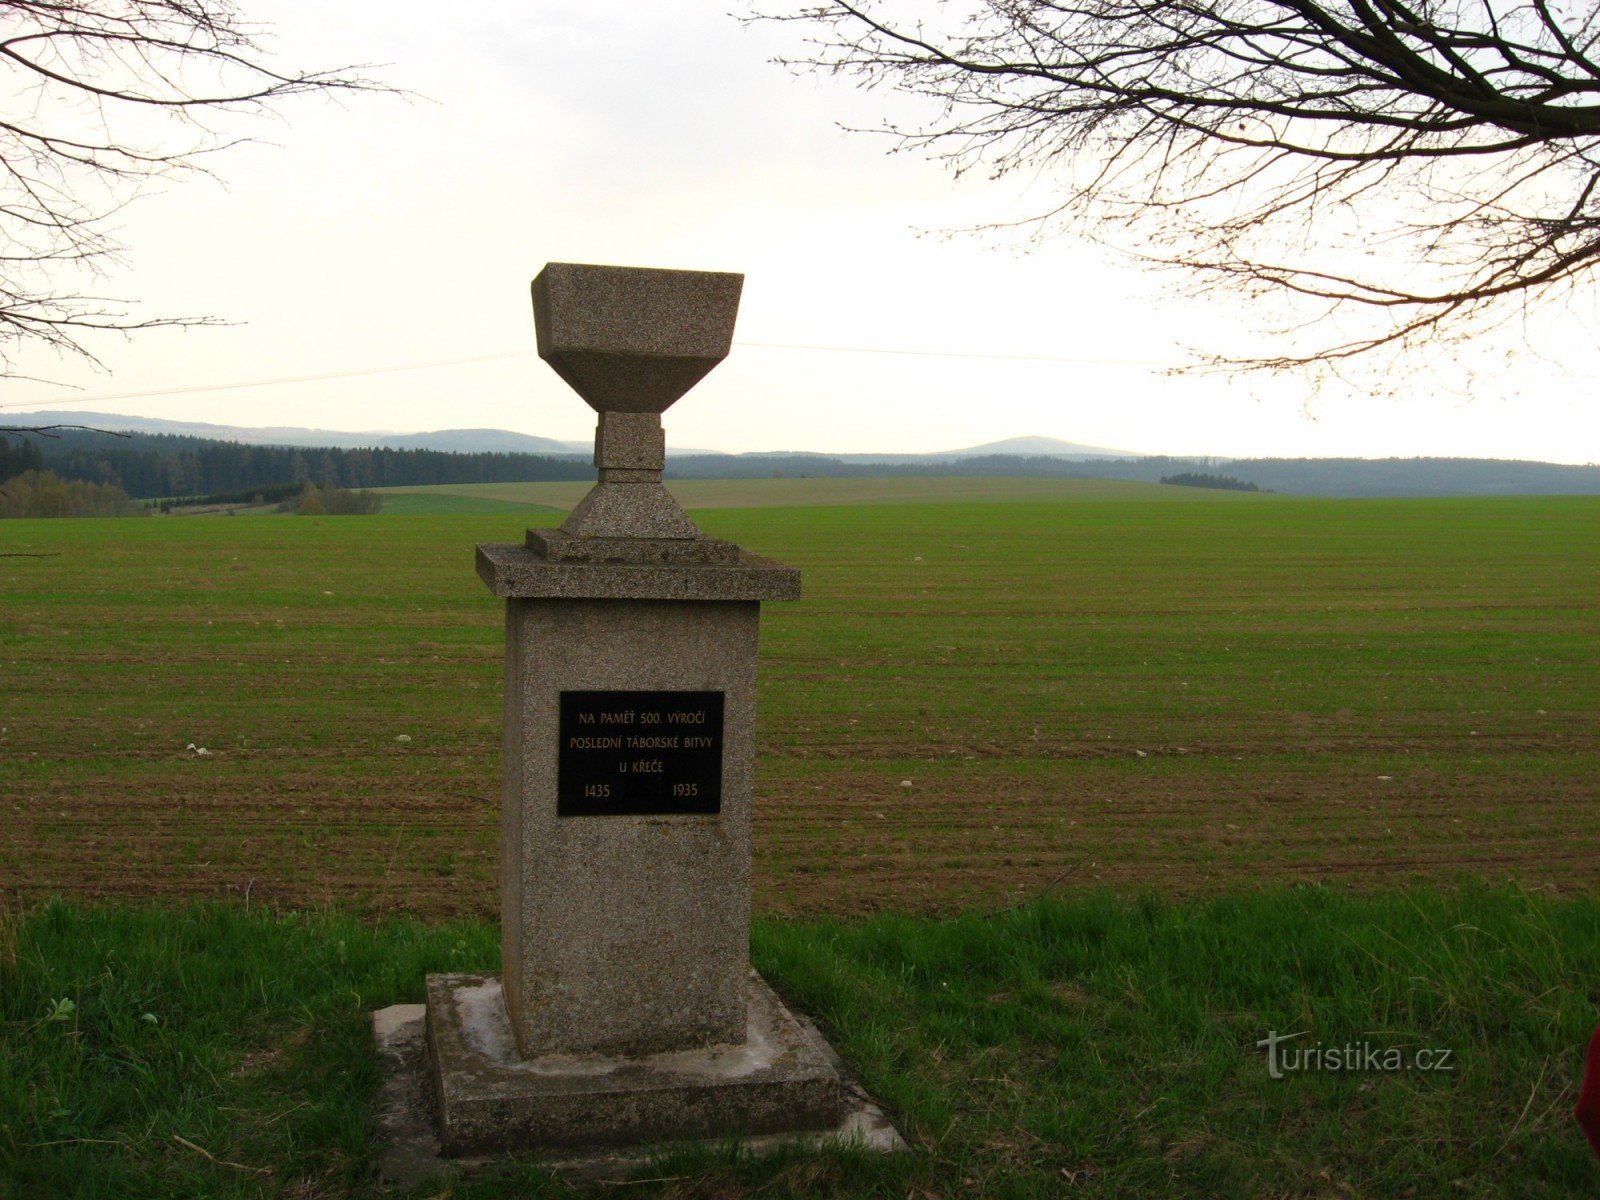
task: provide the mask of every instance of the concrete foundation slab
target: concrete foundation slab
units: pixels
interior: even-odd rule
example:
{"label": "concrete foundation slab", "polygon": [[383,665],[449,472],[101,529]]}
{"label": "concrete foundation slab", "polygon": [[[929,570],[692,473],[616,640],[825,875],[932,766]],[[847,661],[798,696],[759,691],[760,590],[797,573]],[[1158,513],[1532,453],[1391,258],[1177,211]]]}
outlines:
{"label": "concrete foundation slab", "polygon": [[521,1058],[507,1015],[499,978],[491,975],[429,975],[427,1028],[431,1080],[444,1152],[450,1155],[528,1147],[582,1147],[823,1129],[836,1126],[843,1116],[845,1096],[834,1064],[817,1032],[800,1024],[765,983],[751,972],[744,1043],[639,1055],[563,1054]]}
{"label": "concrete foundation slab", "polygon": [[[439,1136],[430,1078],[430,1056],[426,1042],[427,1006],[416,1004],[392,1006],[372,1013],[373,1033],[384,1071],[378,1118],[379,1170],[383,1182],[405,1187],[447,1174],[466,1177],[503,1170],[513,1163],[529,1163],[575,1180],[622,1179],[649,1166],[658,1156],[690,1145],[727,1146],[730,1137],[662,1140],[629,1146],[541,1146],[525,1144],[506,1151],[446,1155]],[[822,1147],[832,1144],[852,1145],[881,1152],[901,1152],[908,1148],[880,1106],[850,1080],[832,1050],[806,1019],[790,1015],[834,1070],[842,1100],[837,1120],[825,1128],[749,1134],[735,1139],[746,1153],[761,1154],[796,1145]]]}

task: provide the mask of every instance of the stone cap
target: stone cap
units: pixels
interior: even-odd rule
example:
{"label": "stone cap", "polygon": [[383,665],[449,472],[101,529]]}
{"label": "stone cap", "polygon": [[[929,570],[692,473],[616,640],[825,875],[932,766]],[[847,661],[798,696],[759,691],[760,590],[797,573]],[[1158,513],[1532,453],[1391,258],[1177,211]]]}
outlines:
{"label": "stone cap", "polygon": [[728,355],[743,281],[742,274],[549,262],[531,283],[538,352],[597,412],[661,413]]}
{"label": "stone cap", "polygon": [[494,594],[502,598],[691,600],[708,601],[780,601],[800,599],[800,571],[742,550],[734,562],[682,564],[551,561],[524,546],[512,544],[479,544],[477,548],[477,572]]}

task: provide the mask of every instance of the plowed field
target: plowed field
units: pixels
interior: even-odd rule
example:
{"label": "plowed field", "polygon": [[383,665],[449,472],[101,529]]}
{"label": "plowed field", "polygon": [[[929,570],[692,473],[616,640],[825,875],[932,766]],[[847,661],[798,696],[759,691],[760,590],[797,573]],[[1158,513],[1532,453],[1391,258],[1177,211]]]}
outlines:
{"label": "plowed field", "polygon": [[[1600,878],[1600,501],[1578,498],[1377,502],[1286,499],[1118,503],[1097,483],[1092,499],[705,511],[706,529],[805,569],[806,600],[764,610],[755,884],[758,909],[809,912],[999,905],[1047,886],[1200,890],[1284,878],[1358,884],[1400,878],[1516,877],[1533,886],[1590,887]],[[501,656],[501,609],[473,574],[473,543],[519,540],[525,522],[515,513],[416,517],[10,521],[0,523],[0,552],[52,555],[0,559],[0,896],[246,896],[257,902],[435,915],[495,912]]]}

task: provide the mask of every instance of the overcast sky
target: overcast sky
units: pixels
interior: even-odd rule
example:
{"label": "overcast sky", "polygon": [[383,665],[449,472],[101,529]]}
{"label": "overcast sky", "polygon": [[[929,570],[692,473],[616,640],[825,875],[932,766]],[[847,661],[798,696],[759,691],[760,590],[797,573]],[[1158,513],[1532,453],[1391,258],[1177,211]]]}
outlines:
{"label": "overcast sky", "polygon": [[449,12],[408,0],[245,0],[248,11],[274,27],[281,54],[302,67],[379,62],[383,80],[416,93],[414,100],[375,96],[296,100],[251,131],[262,140],[213,163],[221,179],[172,181],[131,207],[122,225],[127,268],[101,286],[155,314],[214,314],[235,324],[97,343],[109,372],[37,357],[26,366],[57,385],[7,381],[0,407],[14,411],[48,405],[219,423],[403,431],[492,426],[572,440],[592,435],[593,414],[534,354],[528,282],[547,260],[742,271],[747,277],[733,355],[665,416],[671,445],[725,450],[934,451],[1029,434],[1140,452],[1227,455],[1471,455],[1585,462],[1600,459],[1595,310],[1562,313],[1474,354],[1492,366],[1466,393],[1441,384],[1457,355],[1392,380],[1392,395],[1326,388],[1313,396],[1292,380],[1168,377],[1163,370],[1240,329],[1248,313],[1171,298],[1172,284],[1107,251],[1061,238],[1028,252],[1001,237],[940,236],[978,222],[1009,220],[1049,205],[1049,185],[953,181],[941,167],[838,124],[873,125],[894,99],[834,80],[798,77],[769,60],[795,44],[791,27],[742,27],[722,0],[659,0],[620,8],[570,0],[482,0]]}

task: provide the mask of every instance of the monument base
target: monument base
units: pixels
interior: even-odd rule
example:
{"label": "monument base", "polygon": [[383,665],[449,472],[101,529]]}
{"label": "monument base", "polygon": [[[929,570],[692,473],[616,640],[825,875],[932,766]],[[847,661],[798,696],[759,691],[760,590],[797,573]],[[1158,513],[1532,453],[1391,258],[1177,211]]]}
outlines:
{"label": "monument base", "polygon": [[647,1165],[656,1154],[688,1144],[724,1145],[735,1140],[753,1154],[797,1143],[843,1142],[887,1152],[906,1148],[880,1107],[845,1078],[840,1061],[812,1024],[790,1013],[771,989],[751,972],[748,1043],[627,1058],[573,1055],[524,1060],[517,1055],[496,975],[429,975],[427,1005],[398,1005],[372,1014],[386,1079],[380,1117],[380,1172],[392,1183],[416,1182],[445,1171],[470,1174],[518,1160],[579,1177],[618,1176]]}

